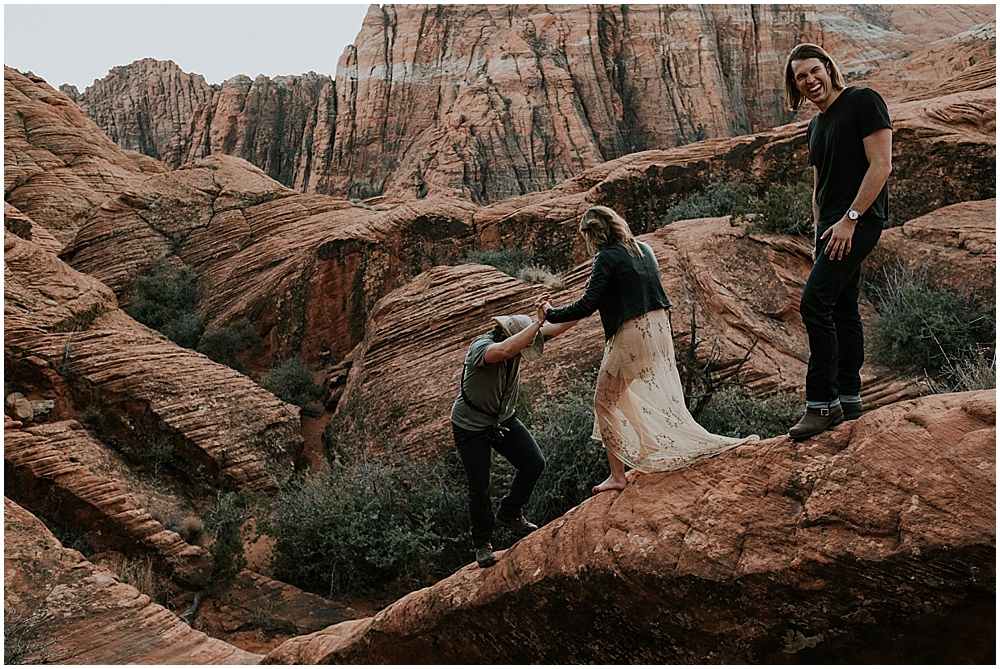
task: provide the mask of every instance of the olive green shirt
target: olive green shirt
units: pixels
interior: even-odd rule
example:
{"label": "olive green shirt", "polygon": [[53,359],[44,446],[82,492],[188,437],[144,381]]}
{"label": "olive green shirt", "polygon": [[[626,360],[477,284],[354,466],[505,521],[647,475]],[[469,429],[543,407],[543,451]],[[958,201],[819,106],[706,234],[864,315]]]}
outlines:
{"label": "olive green shirt", "polygon": [[463,399],[460,392],[452,407],[451,420],[461,428],[472,431],[484,430],[495,424],[498,414],[500,423],[514,415],[519,385],[519,368],[521,360],[520,353],[507,361],[488,364],[485,360],[485,352],[495,341],[491,331],[476,338],[471,344],[465,359],[464,380],[465,393],[476,406],[491,414],[486,415],[470,407]]}

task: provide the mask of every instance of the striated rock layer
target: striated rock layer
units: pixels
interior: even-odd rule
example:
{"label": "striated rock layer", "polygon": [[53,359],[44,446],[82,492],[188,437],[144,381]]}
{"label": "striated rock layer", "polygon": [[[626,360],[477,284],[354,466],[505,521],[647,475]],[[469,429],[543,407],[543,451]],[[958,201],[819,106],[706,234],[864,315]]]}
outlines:
{"label": "striated rock layer", "polygon": [[184,73],[172,62],[145,58],[128,65],[113,68],[107,76],[73,97],[115,144],[159,159],[172,168],[215,153],[239,156],[259,167],[284,185],[303,190],[311,175],[313,146],[332,133],[336,110],[333,80],[329,77],[313,73],[277,78],[236,76],[219,85],[208,85],[201,75]]}
{"label": "striated rock layer", "polygon": [[50,231],[61,245],[71,240],[80,224],[87,219],[106,198],[142,181],[148,174],[165,172],[168,168],[152,158],[119,148],[65,95],[54,90],[39,78],[26,76],[11,68],[4,67],[4,201]]}
{"label": "striated rock layer", "polygon": [[177,346],[158,333],[141,326],[119,310],[113,293],[103,283],[73,270],[32,243],[5,231],[4,332],[5,368],[15,388],[27,396],[53,399],[58,417],[77,417],[87,410],[95,414],[121,447],[139,456],[160,449],[168,453],[169,465],[196,496],[204,495],[203,484],[272,489],[292,472],[292,463],[302,447],[297,408],[285,404],[246,377],[195,352]]}
{"label": "striated rock layer", "polygon": [[442,193],[484,204],[550,188],[602,162],[642,150],[667,149],[705,139],[751,134],[795,119],[781,107],[783,60],[799,41],[812,41],[827,47],[842,64],[851,82],[874,85],[891,101],[925,96],[995,59],[995,7],[984,5],[395,5],[371,6],[355,41],[340,58],[335,81],[319,74],[252,80],[242,75],[217,86],[208,86],[200,76],[183,73],[173,63],[145,59],[116,69],[75,98],[110,136],[122,146],[160,157],[172,167],[209,154],[226,153],[244,158],[295,190],[364,198],[382,194],[411,199]]}
{"label": "striated rock layer", "polygon": [[985,297],[995,294],[996,280],[996,198],[956,204],[941,208],[906,223],[902,226],[884,231],[879,243],[871,254],[868,274],[872,275],[879,271],[891,273],[896,267],[905,268],[918,274],[926,273],[931,284],[948,287],[964,293],[978,293]]}
{"label": "striated rock layer", "polygon": [[996,465],[996,402],[993,390],[919,398],[880,409],[799,444],[783,437],[743,446],[676,471],[635,476],[624,491],[595,496],[500,554],[499,564],[486,570],[471,565],[431,587],[410,594],[371,618],[344,623],[282,644],[264,659],[269,664],[397,664],[414,662],[475,664],[564,663],[991,663],[995,657]]}
{"label": "striated rock layer", "polygon": [[25,428],[5,417],[4,436],[5,493],[38,516],[50,519],[65,528],[86,528],[87,540],[95,550],[114,550],[131,557],[145,556],[152,559],[160,570],[170,571],[178,582],[189,585],[192,574],[211,569],[211,556],[202,548],[186,544],[176,532],[167,530],[114,481],[91,471],[86,453],[93,453],[99,447],[77,421],[63,421]]}
{"label": "striated rock layer", "polygon": [[30,623],[28,644],[40,649],[22,659],[37,662],[71,664],[257,664],[261,656],[244,651],[192,629],[173,614],[157,604],[131,586],[121,582],[108,570],[90,563],[77,551],[64,548],[39,520],[4,496],[4,540],[5,622],[11,622],[36,613],[38,617]]}
{"label": "striated rock layer", "polygon": [[434,264],[458,261],[473,245],[472,203],[432,198],[419,202],[371,207],[328,196],[295,194],[244,161],[226,156],[210,156],[169,174],[157,176],[105,203],[63,256],[74,268],[97,278],[113,288],[125,306],[131,302],[131,282],[161,259],[195,271],[202,296],[199,311],[211,329],[247,317],[264,339],[266,350],[259,361],[264,368],[300,353],[310,365],[320,360],[340,361],[361,338],[367,313],[380,297]]}

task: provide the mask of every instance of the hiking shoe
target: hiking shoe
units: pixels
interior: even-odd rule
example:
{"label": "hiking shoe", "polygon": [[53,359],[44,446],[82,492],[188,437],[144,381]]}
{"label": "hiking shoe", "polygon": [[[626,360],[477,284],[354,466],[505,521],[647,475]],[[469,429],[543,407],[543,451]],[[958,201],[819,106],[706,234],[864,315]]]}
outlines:
{"label": "hiking shoe", "polygon": [[844,421],[844,409],[839,405],[826,409],[807,409],[801,420],[789,430],[788,434],[794,440],[801,440],[818,434]]}
{"label": "hiking shoe", "polygon": [[508,519],[498,514],[496,518],[497,523],[509,529],[519,536],[525,536],[538,529],[538,526],[526,520],[522,513],[517,519]]}
{"label": "hiking shoe", "polygon": [[841,404],[844,416],[844,420],[854,420],[861,417],[863,410],[862,402],[845,402],[841,399]]}
{"label": "hiking shoe", "polygon": [[476,561],[480,568],[485,568],[494,565],[497,561],[490,543],[486,544],[475,548]]}

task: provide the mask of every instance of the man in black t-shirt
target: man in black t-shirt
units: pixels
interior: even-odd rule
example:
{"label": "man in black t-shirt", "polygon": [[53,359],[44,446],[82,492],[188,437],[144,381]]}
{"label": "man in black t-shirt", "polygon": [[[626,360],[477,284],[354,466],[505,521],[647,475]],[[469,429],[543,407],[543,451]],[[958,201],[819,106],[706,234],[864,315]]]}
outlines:
{"label": "man in black t-shirt", "polygon": [[874,247],[888,218],[887,180],[891,170],[892,128],[885,101],[872,89],[845,86],[838,66],[820,46],[802,43],[790,52],[785,64],[785,90],[787,107],[796,111],[807,99],[820,110],[811,120],[807,133],[809,160],[814,172],[813,211],[815,229],[814,264],[800,300],[800,311],[808,333],[810,352],[806,383],[807,408],[804,417],[788,432],[793,439],[804,439],[862,414],[860,370],[864,360],[864,339],[858,304],[861,281],[861,263]]}

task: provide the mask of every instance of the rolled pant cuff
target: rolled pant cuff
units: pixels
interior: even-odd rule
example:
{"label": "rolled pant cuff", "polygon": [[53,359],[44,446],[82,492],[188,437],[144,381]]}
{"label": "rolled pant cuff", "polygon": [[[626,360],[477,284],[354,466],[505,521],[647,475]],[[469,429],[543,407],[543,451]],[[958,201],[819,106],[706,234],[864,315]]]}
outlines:
{"label": "rolled pant cuff", "polygon": [[839,398],[828,402],[814,401],[807,401],[806,405],[807,409],[831,409],[835,407],[840,406],[841,402]]}

